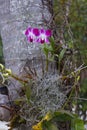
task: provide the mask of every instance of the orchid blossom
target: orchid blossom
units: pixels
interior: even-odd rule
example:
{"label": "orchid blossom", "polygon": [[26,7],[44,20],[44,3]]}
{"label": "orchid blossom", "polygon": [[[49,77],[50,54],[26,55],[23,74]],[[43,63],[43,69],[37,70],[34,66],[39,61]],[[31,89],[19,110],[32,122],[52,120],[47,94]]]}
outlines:
{"label": "orchid blossom", "polygon": [[40,34],[37,40],[37,42],[42,43],[40,44],[49,43],[49,38],[51,35],[51,30],[47,30],[41,29],[40,32]]}
{"label": "orchid blossom", "polygon": [[42,44],[47,43],[49,43],[49,39],[51,36],[51,30],[40,29],[34,28],[29,27],[25,32],[25,34],[27,37],[29,42],[37,42]]}
{"label": "orchid blossom", "polygon": [[29,42],[35,42],[37,37],[40,35],[39,30],[36,28],[30,28],[30,26],[25,32],[26,37],[27,36]]}

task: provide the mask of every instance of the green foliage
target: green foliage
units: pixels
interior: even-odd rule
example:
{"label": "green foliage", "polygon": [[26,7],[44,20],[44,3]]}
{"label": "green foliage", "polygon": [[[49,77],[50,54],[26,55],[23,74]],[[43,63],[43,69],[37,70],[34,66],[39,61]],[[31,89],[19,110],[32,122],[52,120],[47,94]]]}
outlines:
{"label": "green foliage", "polygon": [[33,130],[45,130],[43,129],[48,130],[59,130],[57,122],[58,123],[68,122],[68,120],[71,126],[71,130],[86,130],[84,128],[84,124],[83,120],[82,120],[76,115],[71,113],[71,112],[63,110],[59,110],[53,113],[51,112],[44,117],[37,125],[33,126]]}
{"label": "green foliage", "polygon": [[69,42],[68,40],[68,44],[67,42],[69,48],[72,49],[74,48],[73,41],[71,39]]}
{"label": "green foliage", "polygon": [[50,44],[44,43],[46,44],[41,45],[42,50],[46,56],[47,57],[49,53],[52,55],[56,54],[55,53],[55,42],[53,37],[51,37],[50,40]]}
{"label": "green foliage", "polygon": [[26,98],[27,98],[28,103],[30,103],[31,93],[31,86],[32,82],[31,84],[32,81],[30,81],[29,85],[27,84],[24,85]]}
{"label": "green foliage", "polygon": [[74,117],[76,118],[71,121],[71,130],[85,130],[84,125],[84,124],[83,120],[80,119],[76,117]]}
{"label": "green foliage", "polygon": [[74,118],[74,115],[68,111],[63,110],[59,110],[55,112],[54,113],[54,118],[59,121],[63,121],[61,122],[65,121],[68,121]]}
{"label": "green foliage", "polygon": [[46,64],[48,69],[48,62],[51,61],[55,61],[55,57],[56,57],[59,65],[59,69],[58,67],[60,73],[60,65],[64,57],[66,50],[66,48],[63,48],[62,45],[58,45],[57,47],[55,41],[53,37],[51,37],[50,40],[50,44],[46,44],[46,43],[41,46],[41,48],[44,53],[46,57]]}
{"label": "green foliage", "polygon": [[[58,39],[60,39],[61,35],[61,28],[62,28],[64,44],[70,49],[73,50],[72,56],[70,58],[71,62],[72,60],[73,68],[80,66],[81,64],[85,64],[83,65],[87,66],[87,0],[76,0],[72,1],[64,0],[54,0],[54,16],[55,16],[54,20],[56,27],[56,31],[58,35]],[[80,88],[78,87],[78,90],[75,91],[74,94],[74,96],[76,92],[77,99],[76,103],[77,106],[81,105],[82,106],[81,110],[86,112],[87,108],[87,89],[87,79],[84,79],[82,83]],[[78,101],[78,94],[81,99],[82,97],[81,101],[80,98]],[[79,113],[79,108],[77,109],[78,113]],[[68,66],[68,71],[70,71],[69,68]],[[75,79],[78,80],[79,78],[79,77]],[[64,67],[67,69],[67,66]],[[66,61],[68,58],[67,56]],[[68,62],[70,62],[69,60]],[[76,85],[78,86],[78,84]],[[71,69],[72,71],[72,68]]]}
{"label": "green foliage", "polygon": [[48,130],[59,130],[56,125],[52,124],[51,122],[43,121],[43,129]]}
{"label": "green foliage", "polygon": [[60,53],[58,57],[59,59],[59,64],[63,58],[66,51],[66,48],[63,48]]}
{"label": "green foliage", "polygon": [[[87,2],[85,0],[83,1],[79,0],[79,1],[76,0],[74,3],[73,1],[70,9],[70,15],[69,15],[71,30],[72,28],[73,37],[75,42],[74,43],[76,48],[78,48],[80,56],[79,54],[78,57],[79,58],[81,57],[83,63],[84,61],[87,66],[87,59],[86,61],[87,57],[87,25],[86,27],[87,23],[87,7],[86,9],[87,5]],[[80,65],[81,61],[80,62],[78,61]]]}
{"label": "green foliage", "polygon": [[[76,50],[77,49],[78,52],[76,56],[77,60],[77,64],[79,65],[83,63],[87,66],[87,1],[85,0],[81,1],[83,0],[74,0],[76,1],[72,2],[70,10],[69,21],[70,27],[72,31],[73,35],[74,46]],[[80,104],[82,107],[83,108],[78,108],[78,112],[79,110],[79,109],[83,111],[81,112],[86,112],[87,108],[87,100],[84,99],[87,99],[87,78],[83,77],[85,78],[81,84],[80,89],[79,97],[83,99],[79,99],[77,102],[78,107]]]}
{"label": "green foliage", "polygon": [[87,99],[86,101],[87,97],[87,78],[85,78],[81,84],[80,91],[80,97],[84,100],[78,100],[78,105],[79,103],[82,107],[79,109],[83,111],[83,112],[87,110]]}

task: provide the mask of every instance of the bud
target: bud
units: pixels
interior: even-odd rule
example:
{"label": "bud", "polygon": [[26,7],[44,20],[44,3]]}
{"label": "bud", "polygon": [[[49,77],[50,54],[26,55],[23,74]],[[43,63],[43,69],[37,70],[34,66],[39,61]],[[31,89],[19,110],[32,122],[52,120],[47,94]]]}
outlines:
{"label": "bud", "polygon": [[12,74],[12,73],[11,69],[7,69],[4,71],[10,75]]}

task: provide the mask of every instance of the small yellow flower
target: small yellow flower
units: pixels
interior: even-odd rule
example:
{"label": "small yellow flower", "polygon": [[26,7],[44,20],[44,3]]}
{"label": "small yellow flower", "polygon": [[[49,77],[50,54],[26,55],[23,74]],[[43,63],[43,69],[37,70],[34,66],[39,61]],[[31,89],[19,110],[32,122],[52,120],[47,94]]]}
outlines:
{"label": "small yellow flower", "polygon": [[45,120],[50,121],[48,120],[52,119],[52,115],[49,111],[44,118],[41,120]]}
{"label": "small yellow flower", "polygon": [[41,121],[36,125],[32,126],[32,130],[43,130],[42,127],[42,121]]}
{"label": "small yellow flower", "polygon": [[44,120],[49,121],[51,118],[52,120],[52,115],[49,111],[46,115],[40,122],[33,126],[32,127],[33,130],[44,130],[42,128],[42,124]]}

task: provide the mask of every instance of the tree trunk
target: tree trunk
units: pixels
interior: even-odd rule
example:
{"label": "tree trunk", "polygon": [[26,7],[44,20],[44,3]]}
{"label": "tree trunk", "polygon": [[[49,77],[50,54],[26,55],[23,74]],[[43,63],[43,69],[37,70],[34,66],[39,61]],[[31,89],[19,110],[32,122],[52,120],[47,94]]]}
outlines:
{"label": "tree trunk", "polygon": [[[33,59],[33,57],[37,57],[36,58],[40,55],[40,50],[38,46],[34,44],[32,46],[28,43],[24,34],[24,32],[29,26],[34,27],[42,28],[43,27],[47,28],[46,27],[43,22],[43,13],[47,19],[50,19],[50,15],[48,11],[45,7],[42,6],[42,1],[40,0],[0,0],[0,30],[3,43],[3,49],[5,64],[6,68],[10,68],[14,74],[20,75],[21,72],[25,64],[27,58],[28,60]],[[11,80],[12,82],[12,84],[8,86],[10,98],[13,100],[19,96],[18,92],[20,88],[21,85],[15,80]],[[3,99],[3,95],[1,93],[2,97]]]}

